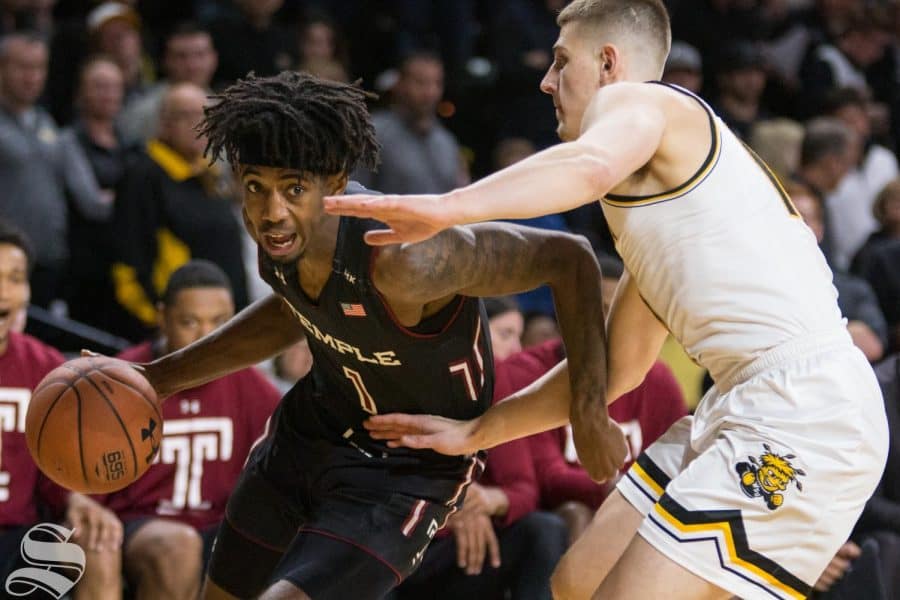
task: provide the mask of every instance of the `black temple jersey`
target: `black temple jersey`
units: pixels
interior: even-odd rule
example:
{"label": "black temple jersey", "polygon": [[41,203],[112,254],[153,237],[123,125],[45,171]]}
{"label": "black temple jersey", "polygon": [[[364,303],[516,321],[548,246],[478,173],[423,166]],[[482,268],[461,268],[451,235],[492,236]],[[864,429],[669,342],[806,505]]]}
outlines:
{"label": "black temple jersey", "polygon": [[[375,251],[363,239],[364,232],[385,226],[375,221],[344,217],[340,223],[332,271],[316,302],[312,302],[300,288],[296,266],[277,263],[260,250],[260,275],[287,303],[306,333],[314,360],[312,370],[307,377],[317,393],[302,401],[314,403],[318,433],[330,440],[350,444],[365,454],[422,455],[424,451],[387,449],[382,442],[370,439],[361,423],[371,415],[397,412],[434,414],[456,419],[471,419],[481,414],[490,406],[493,392],[493,364],[486,313],[480,299],[459,295],[437,313],[413,328],[406,328],[398,322],[371,280]],[[427,455],[437,458],[430,450]]]}

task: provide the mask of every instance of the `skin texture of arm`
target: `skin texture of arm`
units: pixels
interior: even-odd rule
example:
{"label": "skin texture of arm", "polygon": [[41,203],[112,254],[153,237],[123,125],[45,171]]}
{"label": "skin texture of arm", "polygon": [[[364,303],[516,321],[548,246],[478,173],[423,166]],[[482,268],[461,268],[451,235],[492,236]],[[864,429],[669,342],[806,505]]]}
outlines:
{"label": "skin texture of arm", "polygon": [[608,405],[640,385],[655,362],[669,333],[667,329],[645,303],[632,277],[626,270],[616,289],[607,323],[609,353],[608,358],[609,372],[607,394]]}
{"label": "skin texture of arm", "polygon": [[241,312],[219,329],[184,348],[143,366],[143,371],[161,399],[185,389],[192,388],[235,371],[252,365],[281,352],[303,337],[303,331],[289,314],[281,298],[272,295],[255,303]]}
{"label": "skin texture of arm", "polygon": [[373,244],[422,241],[449,226],[497,219],[528,218],[566,211],[599,199],[621,182],[649,162],[659,148],[666,125],[666,117],[654,93],[635,93],[637,84],[617,84],[599,91],[586,110],[581,135],[577,140],[553,146],[475,183],[442,195],[402,196],[334,196],[325,198],[326,211],[333,213],[379,219],[388,224],[392,229],[368,232],[366,240]]}
{"label": "skin texture of arm", "polygon": [[608,476],[608,465],[599,455],[618,457],[619,430],[609,419],[605,406],[606,368],[604,322],[599,268],[592,250],[585,239],[567,234],[523,227],[505,223],[486,223],[463,228],[453,228],[423,243],[390,247],[380,253],[375,263],[374,282],[383,293],[401,322],[417,323],[429,305],[436,303],[442,304],[457,294],[480,297],[502,295],[524,291],[546,284],[551,288],[563,337],[569,358],[571,391],[569,412],[579,453],[596,458],[590,469],[593,476]]}

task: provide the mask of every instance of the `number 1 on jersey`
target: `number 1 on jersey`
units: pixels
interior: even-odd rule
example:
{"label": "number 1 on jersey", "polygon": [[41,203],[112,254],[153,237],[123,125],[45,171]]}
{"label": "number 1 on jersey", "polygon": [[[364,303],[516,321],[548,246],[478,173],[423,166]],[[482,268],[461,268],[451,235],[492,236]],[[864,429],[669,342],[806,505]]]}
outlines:
{"label": "number 1 on jersey", "polygon": [[358,395],[362,407],[364,411],[372,415],[378,414],[376,405],[373,398],[366,388],[361,375],[359,372],[344,366],[343,369],[345,375],[352,383]]}

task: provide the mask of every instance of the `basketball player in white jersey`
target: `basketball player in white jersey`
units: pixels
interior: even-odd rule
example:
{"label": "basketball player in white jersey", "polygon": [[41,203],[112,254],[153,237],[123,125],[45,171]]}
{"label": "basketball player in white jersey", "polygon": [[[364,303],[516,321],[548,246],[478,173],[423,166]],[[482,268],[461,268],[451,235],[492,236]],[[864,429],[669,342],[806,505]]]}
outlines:
{"label": "basketball player in white jersey", "polygon": [[[500,218],[524,218],[559,212],[599,199],[628,271],[616,292],[608,320],[608,402],[640,384],[670,331],[716,381],[692,417],[685,417],[645,451],[599,511],[591,527],[559,565],[552,585],[558,598],[671,598],[803,598],[846,538],[882,474],[887,450],[886,420],[878,386],[866,359],[852,344],[837,305],[830,272],[814,238],[771,173],[700,99],[681,89],[658,84],[670,44],[669,18],[661,0],[575,0],[560,13],[553,62],[540,87],[553,98],[563,142],[474,184],[441,196],[333,198],[326,203],[333,212],[380,219],[392,229],[370,234],[370,243],[416,242],[450,225]],[[455,455],[557,425],[566,419],[568,387],[564,365],[531,387],[472,423],[453,422],[420,415],[375,416],[367,426],[394,444],[432,448]]]}

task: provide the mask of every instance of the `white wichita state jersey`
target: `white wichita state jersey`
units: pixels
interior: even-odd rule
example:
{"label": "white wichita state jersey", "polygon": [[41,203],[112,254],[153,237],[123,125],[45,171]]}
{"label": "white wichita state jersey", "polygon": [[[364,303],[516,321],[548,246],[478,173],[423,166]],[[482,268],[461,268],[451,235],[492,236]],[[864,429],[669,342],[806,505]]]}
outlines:
{"label": "white wichita state jersey", "polygon": [[601,204],[618,249],[644,300],[696,362],[708,369],[716,382],[730,377],[764,351],[797,337],[844,328],[830,271],[811,231],[805,226],[777,179],[757,156],[736,137],[702,100],[682,88],[667,86],[696,99],[709,115],[712,148],[702,166],[686,183],[666,193],[649,196],[606,195]]}

